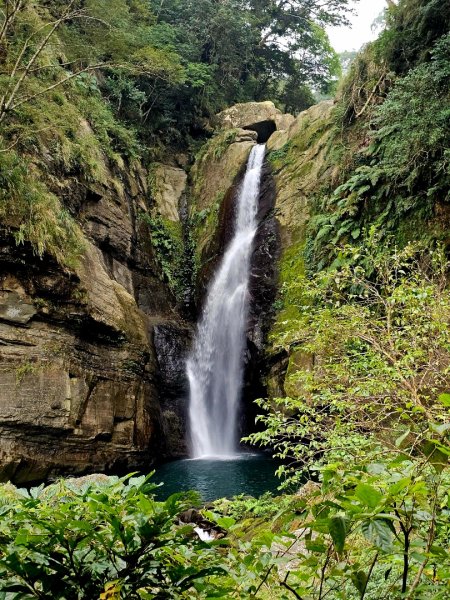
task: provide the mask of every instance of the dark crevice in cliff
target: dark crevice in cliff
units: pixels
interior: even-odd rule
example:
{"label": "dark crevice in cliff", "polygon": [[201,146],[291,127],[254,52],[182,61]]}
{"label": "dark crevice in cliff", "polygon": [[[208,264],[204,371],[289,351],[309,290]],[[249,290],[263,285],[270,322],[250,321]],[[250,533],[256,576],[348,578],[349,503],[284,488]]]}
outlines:
{"label": "dark crevice in cliff", "polygon": [[189,215],[188,195],[185,191],[181,197],[179,207],[179,214],[182,226],[183,252],[183,257],[182,270],[180,277],[183,287],[182,297],[179,303],[179,308],[182,316],[190,322],[194,322],[196,317],[195,292],[196,282],[195,243],[192,232],[192,224]]}
{"label": "dark crevice in cliff", "polygon": [[160,454],[160,458],[171,458],[185,456],[187,452],[187,427],[188,383],[185,365],[192,338],[193,328],[173,323],[168,323],[155,326],[153,330],[153,339],[158,365],[156,384],[159,391],[159,396],[163,417],[163,425],[164,439]]}
{"label": "dark crevice in cliff", "polygon": [[272,120],[267,120],[265,121],[260,121],[256,123],[243,127],[243,129],[248,130],[255,131],[257,134],[257,143],[266,143],[277,128],[275,122]]}

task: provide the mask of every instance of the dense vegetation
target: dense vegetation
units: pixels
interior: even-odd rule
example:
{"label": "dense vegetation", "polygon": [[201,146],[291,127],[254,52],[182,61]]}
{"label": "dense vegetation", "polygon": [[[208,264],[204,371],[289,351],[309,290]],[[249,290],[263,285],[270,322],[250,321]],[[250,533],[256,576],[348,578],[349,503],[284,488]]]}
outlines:
{"label": "dense vegetation", "polygon": [[[39,71],[41,82],[54,88],[84,73],[91,75],[82,79],[98,87],[118,117],[136,124],[144,135],[157,134],[163,125],[165,141],[202,125],[200,119],[232,103],[272,97],[282,101],[287,89],[311,85],[325,91],[339,71],[338,60],[323,30],[324,25],[343,23],[347,0],[322,3],[315,0],[304,2],[271,2],[231,0],[217,3],[210,0],[203,0],[193,3],[180,0],[146,2],[119,0],[107,3],[102,0],[59,2],[18,2],[4,1],[4,24],[2,35],[5,50],[3,76],[6,89],[0,108],[0,119],[47,91],[45,87],[38,89],[33,76]],[[58,78],[55,72],[58,66],[64,67]]]}
{"label": "dense vegetation", "polygon": [[[340,185],[317,194],[307,247],[306,260],[308,269],[319,270],[330,264],[336,256],[336,244],[350,238],[364,243],[365,235],[372,226],[376,227],[383,241],[393,234],[399,244],[422,237],[446,239],[447,217],[450,183],[449,153],[450,131],[449,105],[450,65],[450,9],[447,2],[419,0],[413,2],[401,2],[389,10],[387,17],[387,26],[377,41],[367,45],[355,60],[339,91],[335,116],[337,128],[336,145],[341,165]],[[405,70],[405,59],[410,67]]]}
{"label": "dense vegetation", "polygon": [[[274,350],[289,357],[288,396],[260,400],[260,430],[249,441],[269,447],[282,459],[283,496],[218,501],[202,514],[225,535],[215,542],[203,542],[178,517],[183,510],[199,503],[193,494],[156,502],[152,484],[145,478],[57,484],[28,491],[3,486],[0,491],[0,598],[11,600],[22,598],[267,598],[399,600],[445,600],[450,584],[450,524],[449,423],[450,321],[448,235],[450,111],[450,5],[443,0],[401,0],[388,9],[385,32],[355,58],[339,90],[334,116],[334,159],[341,165],[338,186],[317,191],[306,247],[289,259],[293,266],[276,303],[281,310],[270,341]],[[224,1],[110,2],[16,2],[1,2],[5,24],[0,31],[2,96],[1,214],[20,241],[30,238],[37,252],[52,251],[62,262],[61,247],[79,252],[80,236],[75,220],[25,165],[37,148],[52,147],[61,167],[81,177],[101,178],[101,161],[92,160],[98,149],[113,161],[141,156],[146,145],[153,148],[198,134],[203,118],[228,103],[270,96],[295,110],[302,108],[307,86],[326,89],[336,71],[335,59],[321,26],[341,19],[345,1],[321,2]],[[159,223],[149,222],[162,248],[168,245]],[[87,118],[92,129],[83,136],[79,135],[79,117]]]}

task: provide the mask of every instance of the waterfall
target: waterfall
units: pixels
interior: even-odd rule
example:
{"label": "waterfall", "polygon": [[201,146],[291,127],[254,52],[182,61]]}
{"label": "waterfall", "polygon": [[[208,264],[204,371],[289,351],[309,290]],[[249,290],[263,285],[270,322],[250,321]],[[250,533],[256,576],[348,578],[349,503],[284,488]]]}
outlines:
{"label": "waterfall", "polygon": [[245,346],[248,309],[248,292],[252,246],[257,227],[256,216],[258,207],[261,173],[265,155],[265,144],[258,144],[251,151],[244,179],[238,195],[233,237],[225,253],[209,288],[202,316],[199,322],[192,350],[187,362],[187,372],[190,388],[189,417],[192,452],[194,458],[206,456],[229,456],[235,454],[237,447],[237,420],[243,376],[243,357]]}

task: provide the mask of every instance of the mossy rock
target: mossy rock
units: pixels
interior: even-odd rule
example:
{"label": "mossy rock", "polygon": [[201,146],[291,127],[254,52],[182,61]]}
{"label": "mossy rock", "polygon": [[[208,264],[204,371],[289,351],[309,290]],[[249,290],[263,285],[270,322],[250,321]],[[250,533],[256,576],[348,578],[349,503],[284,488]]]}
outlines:
{"label": "mossy rock", "polygon": [[240,174],[245,167],[252,148],[256,142],[256,132],[232,129],[220,132],[215,136],[202,148],[197,156],[191,174],[192,183],[190,191],[189,213],[195,247],[196,262],[199,266],[205,259],[205,254],[215,237],[220,225],[219,217],[223,201],[235,184]]}
{"label": "mossy rock", "polygon": [[256,132],[237,129],[233,129],[220,132],[205,144],[197,155],[192,171],[191,204],[191,214],[207,209],[213,202],[214,197],[220,192],[224,194],[233,184],[236,177],[247,161],[251,150],[256,142]]}
{"label": "mossy rock", "polygon": [[277,338],[291,327],[290,322],[297,319],[300,316],[298,306],[301,301],[301,295],[302,287],[301,282],[305,274],[304,250],[305,246],[304,240],[300,240],[283,251],[280,262],[279,271],[279,297],[276,302],[275,306],[278,310],[275,321],[271,329],[269,339]]}
{"label": "mossy rock", "polygon": [[180,220],[179,213],[180,201],[185,191],[187,180],[187,173],[182,169],[159,163],[153,163],[149,169],[149,184],[152,197],[156,205],[158,213],[167,221],[177,222]]}
{"label": "mossy rock", "polygon": [[299,371],[305,372],[306,371],[312,371],[314,368],[314,356],[302,350],[295,350],[290,354],[288,366],[285,378],[284,387],[286,395],[290,397],[298,397],[308,395],[305,391],[304,386],[295,376]]}
{"label": "mossy rock", "polygon": [[288,130],[287,141],[282,147],[278,147],[270,152],[268,157],[273,167],[277,193],[275,210],[281,231],[282,247],[285,249],[305,238],[310,215],[311,198],[333,175],[334,164],[331,160],[330,152],[335,140],[335,133],[332,103],[327,101],[314,106],[300,114]]}

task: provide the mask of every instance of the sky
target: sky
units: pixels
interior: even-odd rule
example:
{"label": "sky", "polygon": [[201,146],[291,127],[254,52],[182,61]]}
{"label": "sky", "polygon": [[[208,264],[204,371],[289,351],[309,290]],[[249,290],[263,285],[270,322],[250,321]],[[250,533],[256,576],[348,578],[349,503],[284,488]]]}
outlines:
{"label": "sky", "polygon": [[378,34],[371,32],[371,25],[376,18],[386,6],[386,0],[360,0],[351,4],[355,10],[356,14],[348,17],[352,24],[352,28],[344,27],[327,28],[327,32],[330,38],[331,44],[337,52],[356,50],[360,49],[362,45],[376,38]]}

